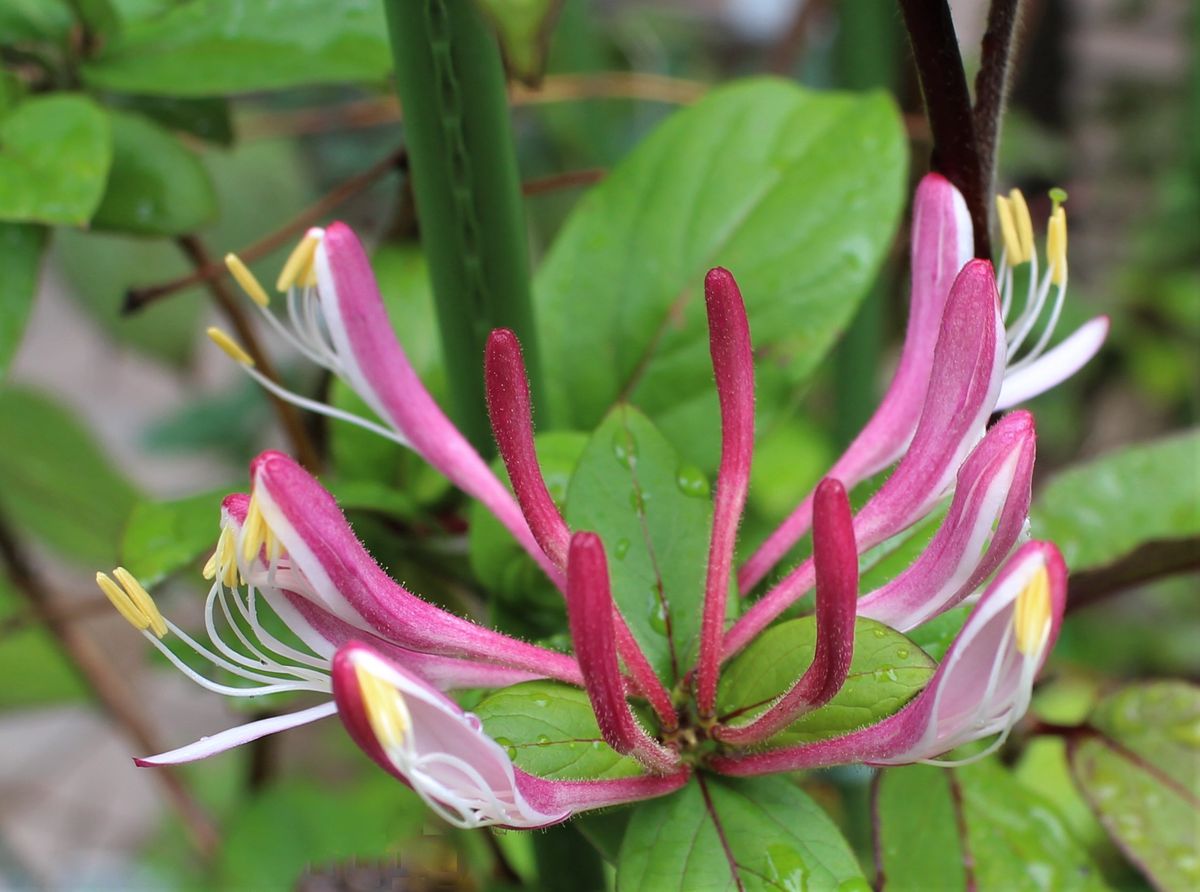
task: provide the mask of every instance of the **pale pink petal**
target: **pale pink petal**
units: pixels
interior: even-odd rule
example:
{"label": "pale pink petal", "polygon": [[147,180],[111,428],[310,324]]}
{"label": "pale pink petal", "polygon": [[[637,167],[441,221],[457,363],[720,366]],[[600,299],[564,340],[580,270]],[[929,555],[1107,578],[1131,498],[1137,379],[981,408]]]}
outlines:
{"label": "pale pink petal", "polygon": [[[825,476],[841,479],[848,489],[895,461],[908,445],[917,426],[929,381],[934,351],[947,298],[954,279],[973,254],[973,232],[965,201],[956,188],[944,177],[930,173],[923,178],[914,197],[911,248],[912,285],[908,325],[900,360],[891,384],[873,417]],[[750,591],[811,527],[812,498],[810,494],[739,570],[739,590],[744,594]]]}
{"label": "pale pink petal", "polygon": [[296,727],[333,715],[338,709],[333,701],[299,711],[246,723],[206,737],[185,746],[161,754],[133,759],[139,767],[151,767],[179,764],[198,760],[253,741],[265,736]]}
{"label": "pale pink petal", "polygon": [[1015,406],[1051,389],[1072,376],[1095,356],[1106,339],[1110,325],[1108,317],[1102,316],[1093,319],[1083,325],[1058,345],[1044,353],[1028,365],[1007,373],[996,407],[1001,411]]}
{"label": "pale pink petal", "polygon": [[720,405],[722,441],[709,554],[696,678],[697,706],[701,716],[711,716],[715,704],[717,681],[733,557],[738,527],[748,490],[754,439],[754,369],[750,330],[742,297],[732,275],[725,269],[715,268],[706,275],[705,288],[711,355]]}
{"label": "pale pink petal", "polygon": [[1023,533],[1029,510],[1036,440],[1033,417],[1021,410],[1005,416],[987,434],[961,468],[951,506],[936,535],[914,563],[891,582],[859,599],[858,613],[904,632],[955,606],[975,590],[999,566]]}

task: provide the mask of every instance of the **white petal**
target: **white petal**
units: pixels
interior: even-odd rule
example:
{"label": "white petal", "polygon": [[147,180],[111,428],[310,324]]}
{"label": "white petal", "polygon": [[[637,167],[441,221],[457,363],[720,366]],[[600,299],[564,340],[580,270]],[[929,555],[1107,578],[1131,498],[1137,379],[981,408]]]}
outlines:
{"label": "white petal", "polygon": [[1064,341],[1045,353],[1030,365],[1015,372],[1006,375],[996,407],[997,411],[1011,408],[1048,390],[1070,377],[1086,364],[1099,350],[1106,338],[1110,324],[1107,316],[1100,316],[1093,319],[1083,325]]}
{"label": "white petal", "polygon": [[255,740],[276,732],[289,729],[321,719],[336,713],[336,704],[332,701],[297,712],[273,717],[233,727],[171,751],[134,760],[141,767],[177,764],[195,761]]}

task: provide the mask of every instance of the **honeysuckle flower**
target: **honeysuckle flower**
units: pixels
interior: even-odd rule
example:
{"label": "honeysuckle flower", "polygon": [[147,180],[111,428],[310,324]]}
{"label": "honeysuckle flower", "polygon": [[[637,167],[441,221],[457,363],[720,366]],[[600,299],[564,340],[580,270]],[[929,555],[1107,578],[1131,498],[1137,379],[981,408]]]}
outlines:
{"label": "honeysuckle flower", "polygon": [[[899,363],[887,392],[873,416],[827,474],[852,487],[897,461],[913,441],[931,383],[936,380],[934,353],[952,284],[971,258],[973,231],[964,198],[950,182],[936,173],[924,176],[914,197],[911,242],[911,292],[908,324]],[[988,411],[1010,409],[1046,391],[1072,376],[1096,354],[1107,336],[1109,321],[1104,315],[1091,319],[1054,348],[1046,350],[1056,328],[1065,299],[1067,277],[1065,195],[1056,189],[1053,209],[1047,228],[1047,270],[1040,279],[1031,218],[1023,194],[1014,189],[1009,197],[999,197],[997,207],[1005,245],[996,279],[1001,305],[999,314],[1006,327],[1001,342],[1004,348],[1004,379]],[[740,591],[747,595],[808,531],[811,525],[812,495],[808,496],[741,567],[738,578]],[[1029,264],[1029,284],[1020,315],[1010,320],[1017,303],[1014,297],[1014,268]],[[1041,336],[1029,350],[1022,348],[1041,320]]]}
{"label": "honeysuckle flower", "polygon": [[[843,463],[848,479],[829,474],[808,501],[814,552],[730,624],[726,617],[738,527],[747,496],[753,447],[754,381],[750,329],[740,291],[728,270],[711,270],[703,284],[721,423],[721,448],[695,662],[668,691],[616,605],[604,542],[595,532],[570,528],[550,494],[537,462],[528,387],[518,339],[503,329],[490,336],[484,364],[489,416],[514,493],[510,494],[433,403],[395,342],[361,247],[344,226],[311,231],[281,276],[293,328],[273,322],[305,352],[346,379],[387,424],[349,419],[407,444],[495,513],[564,592],[573,654],[554,651],[490,630],[428,603],[390,578],[366,552],[333,499],[312,475],[282,453],[266,452],[252,463],[250,492],[225,499],[216,549],[204,572],[211,581],[205,612],[206,644],[164,618],[136,578],[122,568],[97,580],[118,609],[184,672],[210,690],[236,698],[289,691],[332,695],[332,699],[287,715],[240,726],[138,763],[156,765],[201,758],[267,734],[336,714],[364,752],[457,826],[545,827],[580,811],[662,795],[681,787],[696,770],[748,775],[849,762],[896,764],[926,760],[986,736],[996,748],[1025,711],[1036,676],[1057,636],[1065,599],[1065,570],[1054,546],[1034,541],[1008,557],[1025,532],[1036,437],[1031,416],[1015,411],[986,430],[1004,385],[1010,347],[993,269],[986,261],[965,261],[961,201],[944,180],[931,178],[918,198],[919,278],[925,293],[946,291],[943,299],[925,299],[908,337],[929,359],[910,351],[884,408]],[[544,678],[584,690],[605,743],[640,766],[641,774],[616,780],[548,780],[524,772],[478,720],[442,692],[459,687],[496,688]],[[974,596],[995,573],[927,686],[891,717],[802,746],[773,744],[780,731],[837,696],[848,676],[859,615],[907,630]],[[812,658],[771,701],[720,713],[716,697],[723,665],[814,587],[816,647]],[[946,514],[928,547],[897,577],[861,598],[858,591],[861,556],[927,516],[952,491]],[[892,475],[855,515],[846,491],[863,468],[897,463]],[[199,674],[160,640],[170,633],[234,682]],[[259,620],[260,610],[273,610],[303,646],[281,642]],[[266,294],[235,257],[229,265],[252,297]],[[238,346],[218,333],[214,338],[236,357]]]}

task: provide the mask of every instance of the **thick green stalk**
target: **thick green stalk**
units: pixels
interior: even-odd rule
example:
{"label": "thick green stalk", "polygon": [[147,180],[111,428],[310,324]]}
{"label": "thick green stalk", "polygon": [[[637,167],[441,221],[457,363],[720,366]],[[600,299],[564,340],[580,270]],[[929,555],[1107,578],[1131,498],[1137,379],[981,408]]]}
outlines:
{"label": "thick green stalk", "polygon": [[527,238],[502,65],[496,40],[473,3],[460,0],[385,0],[422,245],[430,270],[455,420],[472,443],[486,455],[494,451],[486,412],[482,366],[486,336],[495,327],[512,328],[522,341],[535,397],[539,391],[539,359],[532,312]]}

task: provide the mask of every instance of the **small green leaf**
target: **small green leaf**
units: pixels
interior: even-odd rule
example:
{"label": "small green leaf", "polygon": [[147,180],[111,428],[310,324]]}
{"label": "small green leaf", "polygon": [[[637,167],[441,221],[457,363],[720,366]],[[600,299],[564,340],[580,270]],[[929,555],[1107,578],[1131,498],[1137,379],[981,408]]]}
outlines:
{"label": "small green leaf", "polygon": [[973,889],[1036,892],[1040,890],[1106,890],[1102,876],[1049,801],[1027,789],[993,759],[954,769],[920,765],[886,770],[879,777],[875,793],[876,843],[880,858],[879,869],[890,892],[937,890],[944,892]]}
{"label": "small green leaf", "polygon": [[643,774],[640,763],[614,751],[603,739],[586,693],[576,688],[550,681],[532,681],[502,689],[486,697],[473,710],[481,720],[486,733],[507,749],[516,766],[538,776],[555,779],[587,779],[628,777]]}
{"label": "small green leaf", "polygon": [[59,94],[27,100],[0,120],[0,220],[79,225],[87,222],[101,200],[112,156],[112,145],[108,121],[101,108],[89,99],[78,95]]}
{"label": "small green leaf", "polygon": [[1191,684],[1171,681],[1134,684],[1100,701],[1090,719],[1090,727],[1100,733],[1070,738],[1068,752],[1074,778],[1101,823],[1117,845],[1159,890],[1188,890],[1200,887],[1200,860],[1196,856],[1196,817],[1200,802],[1200,687]]}
{"label": "small green leaf", "polygon": [[99,56],[83,66],[84,81],[92,87],[141,94],[187,97],[210,96],[344,81],[382,81],[391,68],[382,5],[374,0],[292,0],[286,3],[246,3],[241,0],[199,0],[179,5],[162,15],[128,23],[120,39],[105,47]]}
{"label": "small green leaf", "polygon": [[[716,398],[712,380],[702,293],[705,270],[722,264],[737,277],[748,308],[757,355],[787,369],[794,386],[808,378],[852,316],[891,240],[905,195],[906,142],[894,104],[887,96],[811,92],[781,80],[751,79],[715,90],[691,107],[675,113],[578,203],[538,272],[535,285],[551,413],[557,424],[578,429],[593,428],[618,400],[628,400],[647,413],[692,462],[715,469],[719,448]],[[696,415],[708,416],[707,438],[693,437]]]}
{"label": "small green leaf", "polygon": [[[854,652],[847,681],[831,702],[801,718],[770,740],[773,745],[789,745],[842,735],[892,715],[921,690],[935,671],[935,663],[908,638],[884,625],[862,617],[856,622]],[[811,665],[816,643],[816,618],[809,616],[775,625],[753,642],[723,670],[718,691],[718,712],[723,715],[737,711],[746,722],[780,695]]]}
{"label": "small green leaf", "polygon": [[781,778],[737,780],[700,775],[676,794],[636,806],[622,843],[617,866],[616,892],[721,892],[735,888],[748,891],[801,889],[811,892],[869,892],[869,887],[846,841],[828,816],[792,782]]}
{"label": "small green leaf", "polygon": [[231,488],[223,488],[180,499],[168,501],[142,501],[135,505],[125,529],[121,547],[122,562],[147,586],[151,586],[212,550],[219,534],[221,501],[230,492]]}
{"label": "small green leaf", "polygon": [[47,238],[47,231],[44,227],[26,224],[0,223],[0,297],[0,381],[4,378],[7,367],[19,344],[35,297],[41,261]]}
{"label": "small green leaf", "polygon": [[402,489],[369,480],[323,480],[323,484],[335,497],[342,510],[356,510],[369,511],[401,519],[412,518],[419,515],[421,510],[412,497]]}
{"label": "small green leaf", "polygon": [[208,142],[222,146],[230,146],[235,140],[229,100],[219,97],[184,99],[167,96],[133,96],[122,94],[114,94],[107,99],[110,106],[142,114],[170,130],[188,133]]}
{"label": "small green leaf", "polygon": [[499,40],[505,64],[510,74],[527,84],[536,85],[544,73],[550,34],[564,0],[478,0],[480,9],[490,21]]}
{"label": "small green leaf", "polygon": [[193,232],[211,220],[217,209],[214,188],[206,170],[194,154],[170,133],[142,116],[125,112],[109,111],[113,140],[113,157],[106,192],[92,219],[95,228],[141,235],[180,235]]}
{"label": "small green leaf", "polygon": [[696,653],[712,514],[708,483],[703,474],[683,461],[649,419],[630,406],[618,405],[595,431],[580,458],[568,490],[565,516],[571,530],[596,532],[604,541],[614,599],[659,675],[670,684],[691,667]]}
{"label": "small green leaf", "polygon": [[1032,512],[1032,527],[1035,537],[1055,541],[1072,571],[1109,565],[1147,541],[1200,536],[1200,430],[1194,429],[1185,433],[1115,452],[1060,474],[1039,493]]}
{"label": "small green leaf", "polygon": [[5,389],[0,390],[0,419],[19,419],[19,423],[0,424],[0,505],[19,527],[38,537],[62,556],[86,568],[106,568],[114,564],[123,526],[138,496],[136,489],[117,470],[70,413],[39,394],[27,390]]}

